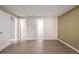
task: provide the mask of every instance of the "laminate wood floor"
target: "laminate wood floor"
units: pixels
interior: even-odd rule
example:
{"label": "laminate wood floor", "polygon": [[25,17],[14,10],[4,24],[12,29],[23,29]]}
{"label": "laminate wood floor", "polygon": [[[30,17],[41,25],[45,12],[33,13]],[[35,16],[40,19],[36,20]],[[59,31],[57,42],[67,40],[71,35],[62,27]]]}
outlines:
{"label": "laminate wood floor", "polygon": [[16,43],[12,44],[0,52],[2,54],[77,54],[77,52],[67,46],[63,44],[57,40],[46,40],[42,41],[34,40],[27,40],[23,41],[19,41]]}

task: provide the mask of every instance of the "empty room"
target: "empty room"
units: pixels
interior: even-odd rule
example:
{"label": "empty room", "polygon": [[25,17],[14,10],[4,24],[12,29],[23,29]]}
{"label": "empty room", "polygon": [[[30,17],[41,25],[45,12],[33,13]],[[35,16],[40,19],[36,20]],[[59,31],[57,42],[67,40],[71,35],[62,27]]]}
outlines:
{"label": "empty room", "polygon": [[0,5],[0,54],[78,54],[79,52],[79,6],[77,5]]}

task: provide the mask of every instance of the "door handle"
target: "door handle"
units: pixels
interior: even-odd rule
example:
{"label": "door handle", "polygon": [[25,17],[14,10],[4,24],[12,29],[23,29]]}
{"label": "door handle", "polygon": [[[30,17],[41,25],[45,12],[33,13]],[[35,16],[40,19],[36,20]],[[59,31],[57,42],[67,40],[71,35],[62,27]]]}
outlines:
{"label": "door handle", "polygon": [[1,32],[0,32],[1,35],[3,33]]}

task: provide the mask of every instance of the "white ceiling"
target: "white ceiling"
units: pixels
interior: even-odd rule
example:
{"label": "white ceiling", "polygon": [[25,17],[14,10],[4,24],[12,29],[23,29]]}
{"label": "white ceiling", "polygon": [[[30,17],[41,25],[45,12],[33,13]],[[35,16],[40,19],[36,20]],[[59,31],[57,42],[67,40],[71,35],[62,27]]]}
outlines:
{"label": "white ceiling", "polygon": [[25,16],[23,17],[28,16],[59,16],[66,12],[75,7],[75,5],[4,5],[6,6],[2,6],[7,9],[11,12],[17,15],[18,16],[22,16],[20,17]]}

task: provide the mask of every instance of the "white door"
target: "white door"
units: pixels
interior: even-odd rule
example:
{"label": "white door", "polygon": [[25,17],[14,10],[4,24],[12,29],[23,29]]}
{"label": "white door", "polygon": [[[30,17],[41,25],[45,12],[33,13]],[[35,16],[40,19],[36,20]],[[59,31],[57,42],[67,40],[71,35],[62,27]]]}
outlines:
{"label": "white door", "polygon": [[19,19],[19,39],[21,40],[25,40],[26,36],[27,32],[26,34],[27,27],[26,24],[27,26],[26,21],[26,19]]}
{"label": "white door", "polygon": [[42,19],[37,19],[37,38],[39,39],[43,39],[44,31],[43,32],[44,28],[43,25],[44,27],[43,23],[44,25],[44,20]]}
{"label": "white door", "polygon": [[0,12],[0,49],[4,48],[6,45],[10,43],[10,15],[7,14],[1,11]]}

